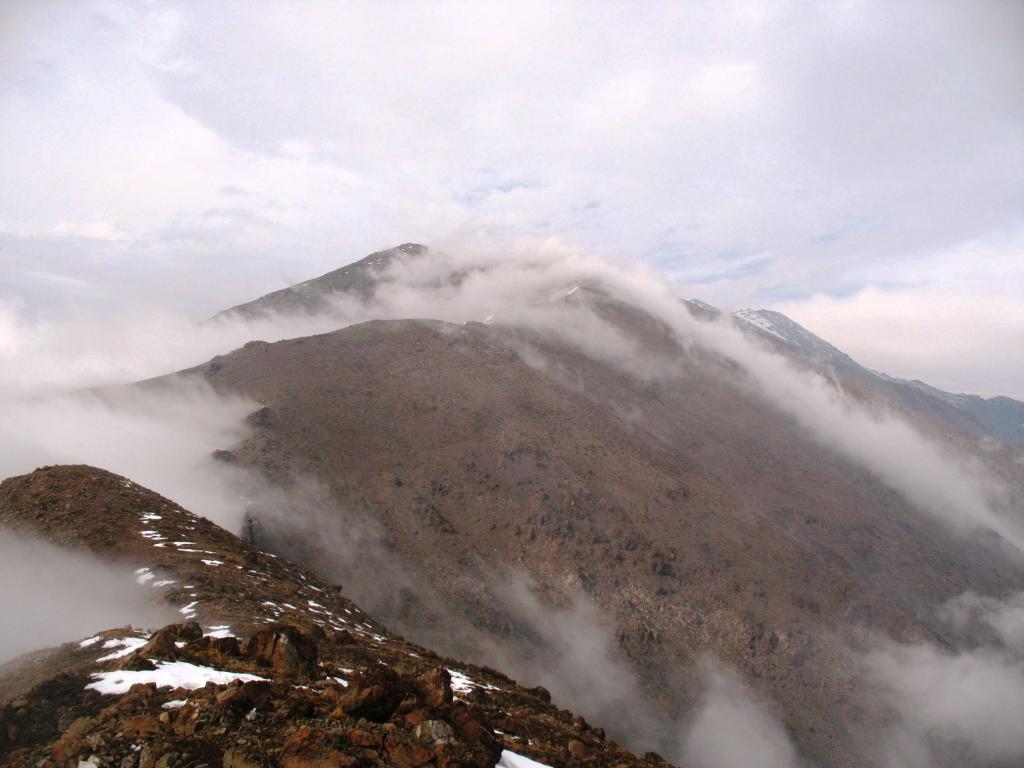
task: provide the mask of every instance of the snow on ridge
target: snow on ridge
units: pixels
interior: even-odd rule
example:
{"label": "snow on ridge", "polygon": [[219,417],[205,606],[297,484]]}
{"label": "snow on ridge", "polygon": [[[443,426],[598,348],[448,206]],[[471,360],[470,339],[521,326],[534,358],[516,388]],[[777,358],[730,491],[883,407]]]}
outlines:
{"label": "snow on ridge", "polygon": [[694,306],[711,313],[717,314],[719,311],[716,307],[696,298],[686,298],[685,301]]}
{"label": "snow on ridge", "polygon": [[777,329],[775,325],[756,310],[743,309],[734,313],[735,316],[752,326],[764,332],[774,336],[788,343],[790,340]]}
{"label": "snow on ridge", "polygon": [[481,688],[487,690],[499,690],[496,686],[484,683],[480,683],[471,679],[463,672],[459,670],[447,668],[451,679],[451,687],[454,692],[463,693],[469,693],[475,688]]}
{"label": "snow on ridge", "polygon": [[549,766],[513,752],[507,749],[502,751],[501,757],[495,768],[550,768]]}
{"label": "snow on ridge", "polygon": [[144,637],[123,637],[109,640],[103,644],[103,648],[108,649],[121,647],[120,649],[107,654],[97,659],[96,662],[104,662],[122,658],[129,655],[138,649],[146,645],[148,638]]}
{"label": "snow on ridge", "polygon": [[213,625],[208,628],[208,631],[204,633],[204,637],[224,638],[227,637],[236,637],[231,631],[230,625]]}
{"label": "snow on ridge", "polygon": [[192,690],[203,687],[209,682],[219,685],[225,685],[236,679],[245,682],[267,679],[252,674],[223,671],[179,661],[172,662],[160,661],[155,670],[124,670],[94,673],[90,676],[95,680],[86,685],[86,689],[96,690],[100,694],[124,694],[136,683],[155,683],[158,688],[168,687]]}

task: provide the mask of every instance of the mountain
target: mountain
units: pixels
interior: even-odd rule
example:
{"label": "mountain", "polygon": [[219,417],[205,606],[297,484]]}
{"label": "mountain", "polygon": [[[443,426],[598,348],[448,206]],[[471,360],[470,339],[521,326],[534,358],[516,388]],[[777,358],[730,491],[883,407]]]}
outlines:
{"label": "mountain", "polygon": [[[135,385],[155,398],[192,378],[231,401],[253,403],[242,438],[217,447],[203,471],[223,473],[247,504],[245,534],[265,562],[300,562],[322,590],[336,583],[385,625],[454,659],[451,668],[498,686],[482,665],[503,669],[526,685],[540,685],[633,750],[655,750],[684,765],[694,724],[724,713],[729,741],[766,733],[820,767],[871,763],[867,751],[892,724],[894,704],[864,679],[864,653],[884,641],[959,652],[987,641],[983,628],[950,628],[943,608],[966,593],[998,598],[1024,589],[1019,529],[1024,470],[1013,447],[993,440],[982,419],[938,393],[870,371],[786,317],[761,310],[729,316],[700,301],[680,299],[654,282],[579,259],[526,258],[520,262],[452,258],[409,243],[219,314],[213,323],[316,314],[333,332],[269,343],[256,340],[186,371]],[[203,570],[185,575],[180,598],[202,619],[207,602],[226,616],[232,602],[201,591]],[[552,764],[572,758],[560,731],[531,754]],[[257,674],[251,635],[223,670]],[[935,765],[971,764],[953,749],[932,754]],[[233,621],[215,619],[242,630],[253,605],[245,599]],[[302,604],[276,592],[259,598],[277,606]],[[724,698],[714,680],[738,678]],[[396,637],[363,621],[376,636]],[[103,547],[120,538],[107,530]]]}
{"label": "mountain", "polygon": [[[941,604],[969,590],[991,595],[1024,588],[1020,554],[997,537],[962,537],[838,450],[825,447],[791,416],[754,395],[733,364],[710,349],[683,346],[657,317],[592,285],[578,283],[549,293],[558,306],[585,310],[611,327],[643,365],[629,371],[577,343],[512,322],[372,321],[314,337],[248,345],[192,370],[220,392],[245,395],[261,404],[242,443],[224,447],[230,460],[291,491],[316,486],[315,512],[254,510],[264,545],[344,581],[371,610],[416,639],[482,661],[498,659],[517,676],[536,674],[533,659],[555,656],[544,683],[589,715],[623,710],[573,682],[581,673],[536,620],[581,603],[594,608],[596,619],[577,628],[580,635],[607,635],[628,659],[646,698],[629,708],[654,728],[626,724],[633,737],[671,755],[680,717],[697,703],[696,660],[707,651],[740,671],[748,684],[769,702],[802,753],[821,765],[859,765],[858,743],[878,713],[859,685],[856,667],[846,661],[848,628],[952,646],[956,643],[936,615]],[[783,316],[764,312],[737,318],[806,369],[840,371],[844,387],[861,400],[881,399],[925,432],[966,451],[973,444],[950,435],[984,432],[975,418],[918,389],[883,380]],[[350,280],[361,298],[379,292],[387,261],[408,256],[397,248],[330,274]],[[231,311],[271,312],[284,302],[310,309],[340,297],[317,294],[324,276],[290,297],[262,298]],[[526,606],[514,586],[521,579],[544,601]],[[347,532],[364,530],[374,534],[347,546]],[[714,319],[713,308],[689,303],[699,316]]]}
{"label": "mountain", "polygon": [[912,411],[918,412],[940,421],[960,433],[974,438],[988,436],[1015,445],[1024,445],[1024,403],[1007,397],[983,398],[977,395],[955,394],[943,391],[918,380],[904,380],[865,368],[844,353],[782,314],[774,311],[746,309],[733,313],[733,317],[743,326],[776,346],[796,355],[798,359],[821,370],[837,374],[845,380],[875,392]]}
{"label": "mountain", "polygon": [[250,318],[270,313],[314,314],[332,310],[331,298],[338,294],[347,294],[364,298],[372,295],[376,287],[379,273],[397,258],[420,256],[426,251],[425,245],[407,243],[390,249],[373,253],[358,261],[320,276],[271,293],[252,301],[225,310],[212,317],[214,321],[231,317]]}
{"label": "mountain", "polygon": [[653,766],[656,756],[643,761],[604,737],[604,731],[555,706],[544,688],[525,689],[500,672],[442,657],[395,635],[307,569],[246,544],[215,525],[123,477],[88,466],[47,467],[0,483],[0,523],[5,531],[42,538],[70,552],[85,551],[134,578],[138,591],[173,609],[181,621],[156,630],[96,627],[97,633],[56,648],[33,652],[0,667],[0,766],[112,766],[150,768],[351,766],[537,768],[525,755],[550,765]]}
{"label": "mountain", "polygon": [[975,395],[944,392],[918,380],[903,383],[925,392],[950,404],[960,410],[974,417],[991,436],[1011,444],[1024,445],[1024,402],[1003,396],[985,398]]}
{"label": "mountain", "polygon": [[[974,395],[948,393],[916,380],[903,380],[864,367],[843,352],[779,312],[763,309],[743,309],[731,314],[741,327],[773,344],[776,348],[819,370],[839,374],[846,382],[877,394],[907,409],[924,414],[969,437],[989,436],[1016,445],[1024,445],[1024,403],[1007,397],[984,398]],[[382,275],[395,261],[415,259],[427,252],[426,245],[407,243],[369,255],[344,267],[220,312],[212,319],[251,318],[276,314],[305,314],[330,313],[334,308],[334,301],[340,296],[368,299],[376,292]],[[722,314],[720,310],[698,299],[687,299],[686,303],[691,312],[703,319],[714,319]],[[464,275],[457,271],[449,277],[457,283]]]}

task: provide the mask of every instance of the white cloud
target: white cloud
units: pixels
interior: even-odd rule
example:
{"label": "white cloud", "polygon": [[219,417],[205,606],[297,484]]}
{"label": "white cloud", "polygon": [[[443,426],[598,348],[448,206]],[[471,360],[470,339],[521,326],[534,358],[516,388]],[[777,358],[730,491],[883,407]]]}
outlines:
{"label": "white cloud", "polygon": [[145,628],[157,627],[174,620],[174,610],[160,604],[160,591],[138,585],[130,568],[102,562],[85,551],[70,551],[2,527],[0,531],[0,581],[5,585],[0,594],[0,664],[20,654],[49,647],[85,637],[95,632],[131,624]]}
{"label": "white cloud", "polygon": [[751,768],[795,768],[800,764],[796,752],[784,730],[765,705],[758,701],[735,674],[706,659],[701,667],[705,690],[695,712],[684,741],[684,753],[687,763],[697,768],[735,768],[742,765]]}
{"label": "white cloud", "polygon": [[868,286],[848,296],[817,295],[805,300],[780,303],[775,307],[836,345],[867,366],[895,375],[924,381],[949,390],[1024,397],[1024,356],[1015,353],[1024,346],[1024,232],[965,243],[922,256],[910,263],[897,264],[874,273],[884,287]]}
{"label": "white cloud", "polygon": [[[874,738],[875,759],[882,768],[925,768],[937,765],[971,765],[980,766],[1018,764],[1024,756],[1024,732],[1020,730],[1018,714],[1024,706],[1024,607],[1024,595],[1016,592],[1001,599],[966,593],[944,605],[939,615],[966,641],[944,649],[928,642],[900,642],[876,637],[871,648],[855,656],[871,692],[872,718],[885,725]],[[995,633],[987,637],[977,630],[986,626]]]}
{"label": "white cloud", "polygon": [[[683,275],[703,275],[687,292],[731,305],[848,286],[851,263],[870,274],[873,266],[980,235],[1011,220],[1020,204],[1024,73],[1014,32],[1020,25],[1021,6],[1000,2],[867,4],[750,3],[738,1],[673,7],[530,3],[378,6],[367,4],[282,6],[270,3],[129,5],[116,2],[5,8],[0,121],[0,219],[8,231],[40,237],[64,222],[93,222],[91,232],[125,233],[87,278],[100,284],[127,274],[123,301],[138,295],[205,314],[221,307],[213,291],[194,284],[196,275],[216,275],[228,303],[280,285],[282,273],[304,278],[379,247],[410,240],[433,241],[473,220],[539,235],[560,234],[593,250],[657,260]],[[203,214],[224,205],[226,187],[250,193],[235,202],[252,216],[209,228]],[[16,272],[4,290],[51,306],[68,293],[35,291]],[[48,249],[43,271],[78,273],[77,252]],[[30,246],[14,240],[4,246],[18,264]],[[771,259],[751,269],[750,253],[771,254]]]}

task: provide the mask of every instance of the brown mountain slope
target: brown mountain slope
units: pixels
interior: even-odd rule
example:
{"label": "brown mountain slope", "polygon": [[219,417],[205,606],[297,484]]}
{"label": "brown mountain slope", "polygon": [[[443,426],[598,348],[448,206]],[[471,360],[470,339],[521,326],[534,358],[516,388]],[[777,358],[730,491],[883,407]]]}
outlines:
{"label": "brown mountain slope", "polygon": [[256,300],[233,307],[217,314],[212,320],[234,317],[248,318],[275,313],[294,314],[316,314],[331,310],[331,294],[345,293],[363,298],[370,296],[375,292],[379,274],[396,258],[416,257],[426,250],[423,245],[407,243],[387,250],[373,253],[358,261],[315,278],[263,296]]}
{"label": "brown mountain slope", "polygon": [[[233,449],[236,457],[286,487],[297,478],[316,478],[337,515],[365,514],[382,525],[386,545],[412,573],[406,601],[376,603],[381,574],[360,574],[359,559],[334,558],[323,528],[315,538],[267,517],[267,546],[286,546],[294,556],[341,577],[406,631],[463,652],[522,662],[515,649],[532,649],[537,631],[508,594],[507,568],[528,574],[550,603],[563,604],[579,593],[596,605],[653,696],[668,713],[692,703],[689,661],[705,649],[742,671],[747,681],[778,703],[777,712],[804,753],[822,765],[857,765],[859,726],[873,717],[844,658],[844,631],[866,627],[906,639],[926,637],[946,643],[933,607],[968,589],[991,593],[1024,587],[1024,572],[997,541],[959,539],[860,468],[808,438],[792,419],[766,405],[736,383],[728,364],[698,350],[685,353],[644,314],[609,302],[603,308],[675,373],[670,377],[642,378],[529,333],[472,323],[458,326],[428,321],[372,322],[316,337],[269,344],[252,343],[197,370],[221,391],[241,392],[261,402],[250,439]],[[422,617],[433,615],[432,594],[442,595],[457,617],[483,631],[471,637],[434,632]],[[574,696],[572,680],[555,681],[552,690]],[[576,688],[579,706],[601,707]],[[671,748],[672,734],[661,732],[661,748]]]}
{"label": "brown mountain slope", "polygon": [[[920,382],[903,381],[870,370],[785,316],[769,310],[743,310],[734,314],[738,327],[795,362],[841,380],[846,386],[885,401],[906,412],[916,413],[973,439],[987,435],[1020,444],[1020,430],[1013,419],[1014,407],[1019,414],[1021,403],[1004,398],[987,401],[980,398],[944,393]],[[402,284],[402,278],[396,279],[395,268],[403,264],[421,262],[437,255],[424,245],[407,243],[368,256],[351,264],[218,313],[213,319],[272,317],[282,315],[337,315],[341,306],[371,300],[379,294],[388,292],[392,281]],[[433,288],[443,284],[457,286],[469,274],[489,267],[475,263],[436,275]],[[691,313],[703,319],[722,317],[719,310],[698,300],[684,300]],[[984,423],[978,418],[981,413],[988,414]]]}
{"label": "brown mountain slope", "polygon": [[179,609],[183,622],[151,634],[130,628],[106,631],[56,649],[30,654],[0,668],[0,765],[195,768],[202,766],[383,766],[493,766],[506,748],[553,765],[638,766],[645,764],[582,720],[552,705],[545,689],[524,689],[499,672],[442,658],[391,633],[308,570],[248,546],[221,529],[124,478],[87,466],[48,467],[0,483],[0,524],[70,549],[84,549],[113,564],[132,567],[139,589]]}

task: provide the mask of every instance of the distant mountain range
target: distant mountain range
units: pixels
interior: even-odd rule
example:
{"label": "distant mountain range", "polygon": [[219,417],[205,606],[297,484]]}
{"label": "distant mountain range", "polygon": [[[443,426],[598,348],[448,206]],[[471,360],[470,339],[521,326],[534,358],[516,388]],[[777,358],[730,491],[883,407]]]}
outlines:
{"label": "distant mountain range", "polygon": [[[987,435],[1011,444],[1024,445],[1024,402],[1003,396],[984,398],[976,395],[948,393],[918,380],[899,379],[864,367],[844,353],[782,314],[774,311],[746,309],[733,313],[733,317],[753,331],[794,350],[803,359],[819,367],[833,369],[863,382],[874,380],[874,386],[907,408],[921,411],[941,420],[959,431],[975,437]],[[943,408],[934,401],[945,403],[956,412]],[[928,398],[923,398],[917,393],[923,393]]]}

